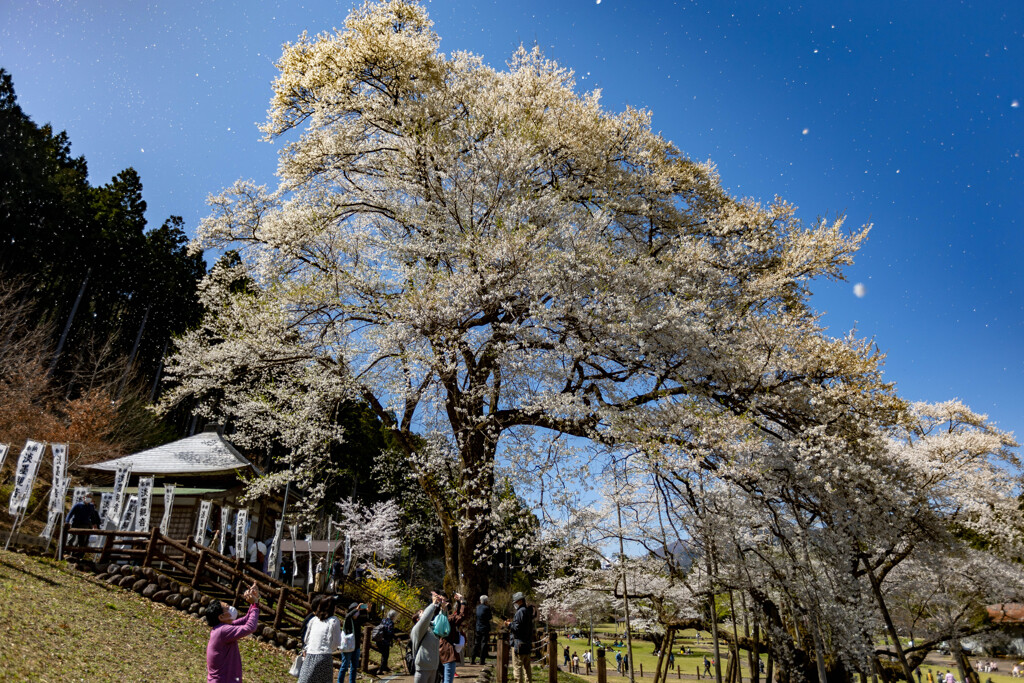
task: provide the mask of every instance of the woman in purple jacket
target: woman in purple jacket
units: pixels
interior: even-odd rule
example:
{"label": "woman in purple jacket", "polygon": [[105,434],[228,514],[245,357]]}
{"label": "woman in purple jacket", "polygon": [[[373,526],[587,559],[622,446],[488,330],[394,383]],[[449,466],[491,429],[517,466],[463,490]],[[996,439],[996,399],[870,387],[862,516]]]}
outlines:
{"label": "woman in purple jacket", "polygon": [[242,681],[242,663],[237,641],[257,630],[259,611],[259,590],[254,582],[242,597],[250,604],[247,614],[241,618],[235,618],[232,608],[226,607],[219,601],[212,601],[205,611],[206,620],[212,629],[206,652],[208,674],[207,683],[234,683]]}

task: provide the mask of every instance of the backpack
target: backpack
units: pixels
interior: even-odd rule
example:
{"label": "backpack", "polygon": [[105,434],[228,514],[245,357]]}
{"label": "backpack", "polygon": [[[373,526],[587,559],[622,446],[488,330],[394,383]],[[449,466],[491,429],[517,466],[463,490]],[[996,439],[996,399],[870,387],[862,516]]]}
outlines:
{"label": "backpack", "polygon": [[432,622],[432,630],[435,635],[441,638],[447,637],[450,633],[451,629],[449,621],[445,614],[439,612]]}
{"label": "backpack", "polygon": [[415,659],[420,647],[422,644],[422,638],[420,643],[417,644],[415,651],[412,647],[411,638],[408,644],[404,657],[404,661],[407,672],[410,675],[415,675],[416,671]]}
{"label": "backpack", "polygon": [[373,643],[380,645],[386,638],[385,625],[383,621],[373,628],[371,632],[371,639]]}

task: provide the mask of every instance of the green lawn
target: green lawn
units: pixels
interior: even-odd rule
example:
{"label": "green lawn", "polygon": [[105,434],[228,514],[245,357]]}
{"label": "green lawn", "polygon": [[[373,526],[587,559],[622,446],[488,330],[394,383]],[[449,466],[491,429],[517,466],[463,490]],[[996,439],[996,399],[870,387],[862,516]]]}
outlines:
{"label": "green lawn", "polygon": [[[127,681],[205,681],[205,650],[209,632],[207,624],[168,607],[151,602],[132,592],[110,587],[71,571],[55,561],[0,551],[0,678],[6,682]],[[286,674],[293,656],[248,637],[240,643],[246,682],[276,682],[293,680]]]}
{"label": "green lawn", "polygon": [[[698,644],[696,630],[688,630],[676,636],[674,662],[683,679],[697,680],[698,670],[703,673],[703,659],[705,655],[712,659],[711,635],[704,631]],[[978,658],[970,657],[970,661],[978,672],[982,683],[1015,683],[1019,680],[1010,675],[1013,664],[1022,658]],[[629,677],[619,675],[615,669],[615,652],[626,653],[627,647],[610,647],[615,640],[615,626],[611,624],[595,625],[594,635],[606,648],[608,679],[611,683],[625,683]],[[654,643],[633,636],[634,673],[639,681],[643,668],[643,677],[652,679],[658,658],[654,653]],[[937,677],[950,670],[959,681],[959,673],[951,657],[932,653],[921,667],[923,683],[929,683],[927,674],[932,671],[934,683],[941,683]],[[586,638],[569,639],[559,633],[559,656],[558,665],[562,665],[562,651],[567,643],[570,647],[570,652],[578,652],[581,658],[581,672],[586,671],[582,661],[583,652],[589,647]],[[990,660],[996,662],[1000,671],[987,673],[981,670],[981,664]],[[741,662],[743,677],[749,681],[750,674],[745,655]],[[724,642],[721,647],[723,676],[726,668],[726,650]],[[596,681],[596,666],[590,676],[580,673],[581,678]],[[692,650],[694,655],[686,656],[679,654],[683,646]],[[678,680],[676,671],[674,667],[669,680]],[[700,680],[708,680],[705,676]]]}

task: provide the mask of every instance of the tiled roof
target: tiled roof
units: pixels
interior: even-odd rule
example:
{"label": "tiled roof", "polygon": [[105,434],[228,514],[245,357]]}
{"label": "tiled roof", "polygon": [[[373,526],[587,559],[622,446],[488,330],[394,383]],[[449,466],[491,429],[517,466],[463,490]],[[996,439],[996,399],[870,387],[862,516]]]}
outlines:
{"label": "tiled roof", "polygon": [[995,623],[1015,623],[1017,624],[1024,623],[1024,604],[1018,603],[1001,603],[987,606],[988,617]]}
{"label": "tiled roof", "polygon": [[282,552],[291,552],[294,546],[296,553],[306,553],[310,552],[317,553],[326,553],[338,551],[339,546],[343,545],[343,541],[339,540],[313,540],[311,545],[304,540],[294,540],[282,538],[281,543],[281,548]]}
{"label": "tiled roof", "polygon": [[238,452],[226,439],[215,431],[207,431],[187,438],[134,454],[86,466],[89,469],[108,472],[114,472],[119,465],[131,463],[133,475],[145,474],[164,475],[203,475],[224,474],[243,469],[250,469],[257,473],[261,473],[259,469]]}

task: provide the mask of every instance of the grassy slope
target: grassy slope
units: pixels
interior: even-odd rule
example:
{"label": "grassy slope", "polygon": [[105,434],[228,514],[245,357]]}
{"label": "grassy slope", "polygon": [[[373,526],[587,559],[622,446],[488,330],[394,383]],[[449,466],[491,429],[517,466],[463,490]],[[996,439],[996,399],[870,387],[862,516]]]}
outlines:
{"label": "grassy slope", "polygon": [[[88,579],[53,561],[0,551],[0,680],[46,683],[60,681],[205,681],[205,651],[209,630],[204,622],[130,592]],[[265,682],[295,680],[286,675],[292,656],[248,637],[240,643],[245,681]]]}

